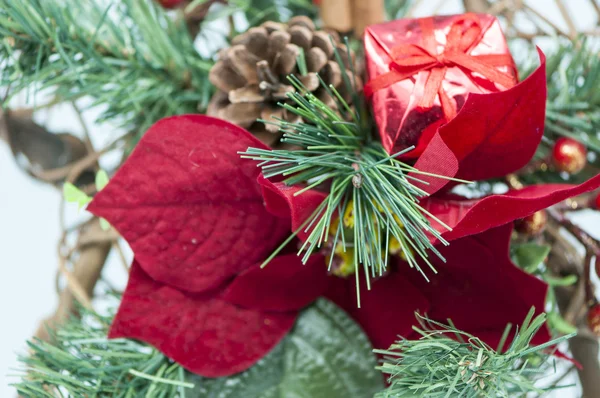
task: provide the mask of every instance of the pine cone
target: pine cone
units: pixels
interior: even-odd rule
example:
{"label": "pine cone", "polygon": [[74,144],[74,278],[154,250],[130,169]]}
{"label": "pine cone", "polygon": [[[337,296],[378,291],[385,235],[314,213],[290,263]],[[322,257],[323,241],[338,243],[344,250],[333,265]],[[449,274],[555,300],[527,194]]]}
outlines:
{"label": "pine cone", "polygon": [[[225,119],[248,129],[268,145],[272,146],[278,142],[281,135],[277,125],[259,123],[256,119],[273,120],[277,118],[292,122],[299,121],[297,116],[286,111],[277,104],[287,99],[287,94],[295,91],[286,78],[290,74],[296,75],[308,89],[325,102],[333,103],[319,82],[318,74],[327,85],[332,84],[344,97],[349,97],[350,93],[346,92],[341,67],[335,59],[334,50],[337,47],[345,65],[345,73],[352,79],[350,62],[354,62],[353,53],[349,58],[346,45],[341,43],[338,34],[315,29],[314,23],[309,17],[300,16],[292,18],[287,24],[266,22],[259,27],[252,28],[234,39],[231,47],[223,50],[220,54],[219,60],[212,69],[208,78],[219,90],[213,97],[207,111],[209,115]],[[302,48],[308,73],[301,76],[297,61]],[[362,84],[357,76],[358,85]]]}

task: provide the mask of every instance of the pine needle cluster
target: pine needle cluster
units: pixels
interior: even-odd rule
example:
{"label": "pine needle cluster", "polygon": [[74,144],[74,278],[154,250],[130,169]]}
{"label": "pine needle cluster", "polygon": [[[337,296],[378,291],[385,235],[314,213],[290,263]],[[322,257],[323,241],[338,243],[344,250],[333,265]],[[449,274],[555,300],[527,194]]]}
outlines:
{"label": "pine needle cluster", "polygon": [[173,114],[194,113],[207,107],[212,88],[206,77],[213,61],[200,57],[183,20],[171,18],[155,3],[147,0],[93,1],[0,0],[0,58],[3,62],[0,85],[8,89],[11,96],[24,92],[31,94],[44,90],[54,96],[56,102],[75,100],[86,96],[93,100],[92,106],[101,106],[103,111],[98,122],[110,120],[119,125],[142,132],[159,119]]}
{"label": "pine needle cluster", "polygon": [[106,337],[112,316],[103,316],[81,308],[83,319],[74,319],[59,330],[51,333],[53,343],[37,340],[28,341],[29,355],[21,357],[20,361],[25,367],[20,383],[14,385],[21,397],[123,397],[185,397],[185,391],[195,386],[186,381],[186,373],[180,365],[171,361],[157,350],[143,343],[127,339],[118,339],[110,340]]}
{"label": "pine needle cluster", "polygon": [[597,88],[600,77],[600,66],[598,62],[598,54],[600,47],[597,41],[582,39],[575,41],[559,41],[559,47],[548,58],[547,64],[548,82],[548,98],[546,120],[546,136],[554,137],[563,136],[576,139],[596,152],[600,151],[600,139],[596,134],[600,126],[600,93]]}
{"label": "pine needle cluster", "polygon": [[445,325],[417,315],[421,327],[412,328],[423,337],[413,341],[404,339],[391,346],[388,350],[374,350],[385,357],[384,363],[378,368],[388,377],[390,385],[386,390],[377,395],[377,398],[395,398],[414,397],[441,398],[456,397],[475,398],[484,397],[489,398],[521,396],[530,393],[543,394],[549,390],[535,386],[546,373],[552,361],[550,352],[554,346],[574,336],[574,333],[537,346],[531,346],[532,339],[546,321],[545,313],[534,318],[533,307],[516,333],[508,348],[504,350],[512,325],[507,326],[498,347],[494,349],[473,335],[458,330],[451,324]]}
{"label": "pine needle cluster", "polygon": [[[311,255],[323,248],[344,253],[352,260],[360,306],[359,272],[362,267],[369,290],[370,279],[383,275],[388,269],[388,254],[394,250],[427,279],[426,271],[421,266],[421,260],[435,273],[435,269],[428,258],[431,252],[444,259],[430,241],[432,236],[443,244],[448,244],[431,222],[435,220],[444,228],[451,229],[419,205],[419,199],[428,195],[422,187],[428,184],[418,176],[431,174],[423,172],[397,159],[414,148],[412,147],[390,156],[373,136],[372,119],[356,86],[349,74],[344,74],[346,92],[352,93],[349,103],[332,85],[328,86],[321,80],[322,88],[336,105],[327,104],[306,89],[295,75],[288,78],[297,91],[288,95],[289,103],[280,105],[288,112],[298,115],[302,121],[294,123],[278,120],[277,124],[284,133],[282,142],[301,149],[290,150],[284,149],[269,150],[250,148],[240,155],[258,162],[266,178],[283,177],[284,184],[304,186],[294,195],[300,195],[310,189],[323,189],[328,196],[292,237],[301,232],[308,232],[308,237],[298,253],[305,263]],[[336,53],[340,69],[344,70],[341,55]],[[331,271],[334,256],[330,255],[329,266]]]}

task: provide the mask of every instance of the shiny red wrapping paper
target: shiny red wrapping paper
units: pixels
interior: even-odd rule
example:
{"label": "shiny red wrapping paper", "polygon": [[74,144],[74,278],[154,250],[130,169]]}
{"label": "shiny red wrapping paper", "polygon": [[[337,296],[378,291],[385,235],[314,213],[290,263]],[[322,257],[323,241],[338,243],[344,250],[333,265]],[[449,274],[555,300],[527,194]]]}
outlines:
{"label": "shiny red wrapping paper", "polygon": [[[367,68],[370,81],[365,90],[366,95],[371,97],[374,115],[385,148],[391,155],[413,145],[417,148],[408,154],[409,157],[418,158],[439,126],[451,119],[464,103],[469,92],[483,94],[502,91],[511,87],[517,82],[517,72],[499,22],[494,16],[482,14],[466,14],[418,19],[406,19],[370,26],[365,33],[365,47]],[[500,79],[489,79],[466,65],[463,60],[488,63],[488,70],[503,75]],[[435,72],[442,81],[438,92],[428,94],[428,81]],[[394,83],[393,75],[387,82],[380,82],[395,73],[408,77]],[[431,104],[423,105],[423,98],[429,94]],[[453,61],[452,54],[462,57],[458,64]],[[454,108],[449,113],[446,108]]]}

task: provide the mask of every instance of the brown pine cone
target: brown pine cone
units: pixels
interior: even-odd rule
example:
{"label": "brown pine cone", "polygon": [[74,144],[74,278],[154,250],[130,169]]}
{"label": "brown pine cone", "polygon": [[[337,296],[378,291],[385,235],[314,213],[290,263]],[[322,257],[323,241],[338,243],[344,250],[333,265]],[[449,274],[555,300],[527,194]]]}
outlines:
{"label": "brown pine cone", "polygon": [[[257,122],[258,118],[275,122],[274,117],[291,122],[299,121],[297,117],[276,104],[287,100],[287,94],[295,91],[286,78],[291,74],[296,75],[309,90],[328,103],[332,102],[320,84],[317,73],[327,85],[332,84],[343,95],[347,97],[351,94],[346,92],[341,67],[335,59],[334,48],[337,47],[345,65],[345,73],[352,79],[350,62],[354,62],[352,52],[349,59],[346,47],[335,33],[315,29],[314,23],[309,17],[300,16],[292,18],[287,24],[266,22],[259,27],[252,28],[233,39],[232,47],[223,50],[218,61],[210,71],[209,79],[219,90],[213,97],[207,111],[209,115],[214,116],[230,121],[248,129],[269,146],[274,146],[281,137],[278,126]],[[302,48],[307,68],[307,75],[301,75],[297,60]],[[363,84],[357,76],[357,85]]]}

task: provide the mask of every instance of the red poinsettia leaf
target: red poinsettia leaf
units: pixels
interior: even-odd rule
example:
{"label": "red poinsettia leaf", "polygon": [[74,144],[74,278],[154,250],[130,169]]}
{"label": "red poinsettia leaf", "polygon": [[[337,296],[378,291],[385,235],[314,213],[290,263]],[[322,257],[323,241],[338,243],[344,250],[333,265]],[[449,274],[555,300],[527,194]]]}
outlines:
{"label": "red poinsettia leaf", "polygon": [[[327,198],[327,194],[313,189],[304,192],[298,195],[294,195],[304,187],[298,186],[289,186],[281,182],[272,182],[261,175],[258,178],[258,182],[261,186],[264,199],[267,209],[273,214],[280,217],[291,217],[292,227],[293,232],[298,231],[306,220],[310,217],[320,204]],[[297,235],[300,239],[305,240],[309,234],[303,230]]]}
{"label": "red poinsettia leaf", "polygon": [[147,275],[138,263],[134,262],[131,269],[129,282],[117,314],[110,329],[109,338],[131,338],[141,340],[155,347],[167,356],[192,372],[207,377],[218,377],[227,376],[247,369],[267,354],[289,331],[293,326],[297,312],[264,312],[241,308],[224,300],[214,293],[186,293],[155,281]]}
{"label": "red poinsettia leaf", "polygon": [[224,292],[223,299],[244,308],[265,311],[287,311],[298,310],[308,305],[324,293],[328,284],[327,267],[322,256],[314,255],[304,265],[296,254],[288,254],[276,257],[263,268],[256,266],[248,269],[236,277]]}
{"label": "red poinsettia leaf", "polygon": [[[511,191],[502,195],[493,195],[475,200],[470,200],[454,197],[431,197],[422,202],[422,206],[454,230],[446,232],[441,236],[448,240],[453,240],[469,235],[473,235],[527,216],[539,210],[544,209],[568,198],[591,191],[600,187],[600,175],[599,175],[578,186],[563,184],[545,184],[530,186],[520,190]],[[443,232],[443,228],[434,222],[434,227]]]}
{"label": "red poinsettia leaf", "polygon": [[225,121],[200,115],[187,115],[164,119],[155,124],[144,136],[128,159],[104,189],[95,198],[87,209],[98,216],[106,218],[130,244],[141,266],[156,280],[185,290],[198,292],[216,287],[230,277],[263,260],[289,232],[289,222],[273,216],[264,207],[261,191],[256,179],[260,171],[253,161],[241,159],[237,151],[244,151],[250,146],[268,149],[248,132]]}
{"label": "red poinsettia leaf", "polygon": [[359,323],[369,338],[374,347],[380,349],[386,349],[401,336],[408,336],[412,331],[412,327],[415,323],[415,311],[426,313],[430,308],[427,300],[404,276],[402,272],[393,272],[388,275],[372,282],[371,291],[367,290],[366,284],[361,279],[360,290],[360,308],[357,307],[357,292],[354,278],[343,279],[332,277],[326,297],[334,302],[343,309]]}
{"label": "red poinsettia leaf", "polygon": [[[456,117],[440,128],[415,165],[417,169],[425,172],[475,181],[502,176],[521,168],[531,159],[542,138],[545,117],[546,89],[545,55],[538,49],[542,65],[522,82],[507,90],[495,93],[483,94],[471,93]],[[422,186],[431,195],[446,185],[447,181],[433,177],[422,178],[430,184]]]}
{"label": "red poinsettia leaf", "polygon": [[[536,314],[543,312],[547,290],[547,285],[540,280],[516,267],[509,258],[509,245],[512,225],[508,224],[480,234],[454,241],[447,247],[440,250],[446,261],[445,265],[441,260],[435,264],[438,274],[430,276],[431,282],[427,282],[415,272],[405,273],[411,282],[426,298],[431,305],[427,317],[445,323],[449,318],[460,329],[475,335],[495,348],[498,343],[507,324],[520,325],[531,308],[535,306]],[[533,340],[536,345],[549,341],[550,337],[547,328],[542,328]]]}

